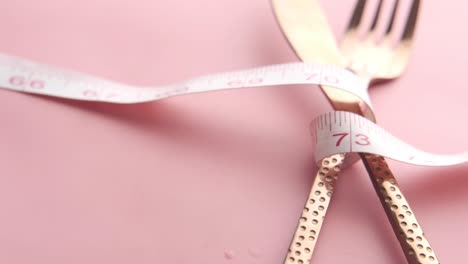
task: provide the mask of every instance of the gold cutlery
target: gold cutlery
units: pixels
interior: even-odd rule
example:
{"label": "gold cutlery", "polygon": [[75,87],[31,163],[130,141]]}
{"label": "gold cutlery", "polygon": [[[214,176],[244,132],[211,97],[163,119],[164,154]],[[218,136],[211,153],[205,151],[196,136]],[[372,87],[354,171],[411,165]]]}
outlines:
{"label": "gold cutlery", "polygon": [[[342,54],[338,51],[329,27],[317,1],[309,0],[273,0],[274,9],[279,23],[295,52],[305,62],[315,62],[336,64],[351,69],[364,81],[369,84],[377,80],[391,80],[401,75],[406,68],[412,44],[420,2],[419,0],[413,0],[401,37],[397,41],[396,47],[392,45],[395,30],[393,26],[398,6],[398,0],[395,3],[387,26],[382,41],[377,42],[378,33],[377,29],[383,1],[379,2],[373,21],[363,41],[358,35],[358,29],[363,26],[361,20],[367,0],[358,0],[341,45]],[[439,263],[422,230],[400,189],[396,180],[383,157],[377,155],[360,153],[360,156],[364,163],[377,194],[384,208],[388,218],[404,252],[408,263]],[[286,258],[284,263],[308,263],[313,253],[334,188],[341,167],[345,159],[345,155],[341,154],[325,158],[321,163],[315,178],[306,204]],[[351,94],[333,88],[321,86],[323,91],[335,109],[347,111],[362,115],[371,120],[376,121],[373,112],[362,100]]]}

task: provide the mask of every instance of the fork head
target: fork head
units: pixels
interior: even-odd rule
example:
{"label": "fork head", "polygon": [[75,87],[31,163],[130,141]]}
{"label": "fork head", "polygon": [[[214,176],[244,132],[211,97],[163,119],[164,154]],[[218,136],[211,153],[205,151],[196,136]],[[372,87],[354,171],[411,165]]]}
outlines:
{"label": "fork head", "polygon": [[396,31],[394,25],[399,4],[399,0],[395,0],[392,11],[382,36],[380,37],[377,31],[378,26],[381,21],[381,11],[383,4],[383,0],[380,0],[377,7],[371,24],[365,31],[365,36],[361,37],[359,33],[364,26],[361,22],[366,4],[367,0],[358,0],[340,46],[341,51],[347,62],[347,67],[368,82],[381,80],[389,80],[399,77],[404,71],[408,63],[415,32],[418,11],[420,4],[420,0],[413,0],[402,32],[394,45]]}

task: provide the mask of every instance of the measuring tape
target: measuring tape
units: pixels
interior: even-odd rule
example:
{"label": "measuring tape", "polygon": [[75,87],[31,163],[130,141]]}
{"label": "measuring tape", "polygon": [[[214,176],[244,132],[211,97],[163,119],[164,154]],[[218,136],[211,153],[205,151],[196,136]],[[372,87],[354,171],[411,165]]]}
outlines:
{"label": "measuring tape", "polygon": [[[349,92],[359,97],[371,106],[366,84],[351,72],[347,70],[334,65],[295,63],[273,65],[245,70],[221,73],[199,77],[190,80],[157,87],[138,87],[110,81],[84,74],[49,66],[10,56],[0,54],[0,88],[29,93],[80,100],[124,104],[130,104],[161,100],[165,98],[203,92],[233,89],[299,84],[311,84],[329,86]],[[464,153],[452,155],[436,155],[419,150],[393,136],[382,128],[362,117],[348,112],[337,111],[321,115],[314,119],[311,126],[316,145],[315,156],[317,162],[333,154],[362,152],[376,154],[400,161],[417,165],[436,166],[448,166],[468,162],[468,153]]]}
{"label": "measuring tape", "polygon": [[351,72],[332,65],[327,65],[296,63],[274,65],[245,70],[208,75],[173,84],[155,87],[138,87],[118,83],[83,74],[44,65],[18,58],[0,54],[0,87],[17,91],[66,98],[80,100],[127,104],[138,103],[160,100],[168,97],[220,90],[259,87],[279,85],[306,84],[327,85],[353,93],[370,105],[370,101],[366,85],[362,82]]}
{"label": "measuring tape", "polygon": [[328,156],[341,153],[369,153],[381,155],[395,160],[416,165],[431,166],[449,166],[468,162],[468,152],[451,155],[438,155],[422,151],[404,142],[369,120],[361,116],[349,112],[339,111],[335,111],[318,116],[311,122],[311,131],[316,145],[315,152],[315,158],[317,162]]}

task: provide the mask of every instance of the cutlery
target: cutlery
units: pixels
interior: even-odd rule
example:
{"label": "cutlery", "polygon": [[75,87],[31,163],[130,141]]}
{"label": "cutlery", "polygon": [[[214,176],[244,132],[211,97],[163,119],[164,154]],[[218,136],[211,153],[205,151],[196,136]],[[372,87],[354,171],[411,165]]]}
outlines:
{"label": "cutlery", "polygon": [[[420,2],[419,0],[413,0],[405,25],[403,33],[395,47],[391,44],[395,33],[394,24],[399,1],[395,3],[382,41],[377,42],[377,30],[383,1],[379,1],[372,23],[363,41],[358,34],[358,29],[363,26],[361,21],[366,3],[366,0],[359,0],[356,5],[343,40],[341,44],[341,55],[339,52],[317,1],[296,0],[292,1],[280,0],[273,0],[273,5],[278,21],[291,45],[299,57],[306,62],[333,63],[351,69],[364,81],[368,84],[378,80],[389,80],[394,79],[401,75],[406,68],[412,44]],[[406,257],[408,263],[439,263],[408,203],[404,197],[396,180],[389,168],[384,158],[377,155],[360,153],[373,185]],[[315,247],[340,169],[345,159],[345,155],[334,155],[323,160],[315,178],[309,196],[284,263],[304,263],[309,262]],[[375,122],[373,111],[364,102],[354,95],[328,87],[321,86],[322,90],[334,108],[359,114]]]}

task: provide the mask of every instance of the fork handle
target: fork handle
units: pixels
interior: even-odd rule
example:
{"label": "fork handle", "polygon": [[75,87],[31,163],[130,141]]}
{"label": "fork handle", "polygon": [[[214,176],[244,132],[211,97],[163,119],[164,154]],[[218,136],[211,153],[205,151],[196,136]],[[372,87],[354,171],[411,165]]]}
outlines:
{"label": "fork handle", "polygon": [[431,264],[439,263],[434,251],[425,236],[424,233],[408,203],[403,195],[399,186],[394,176],[390,170],[384,158],[378,155],[361,153],[361,157],[367,170],[376,192],[384,208],[388,218],[403,250],[409,264]]}
{"label": "fork handle", "polygon": [[345,154],[337,154],[323,159],[317,173],[310,191],[309,196],[305,205],[295,233],[290,245],[284,264],[302,264],[309,263],[315,248],[316,243],[333,193],[340,169],[345,157]]}

